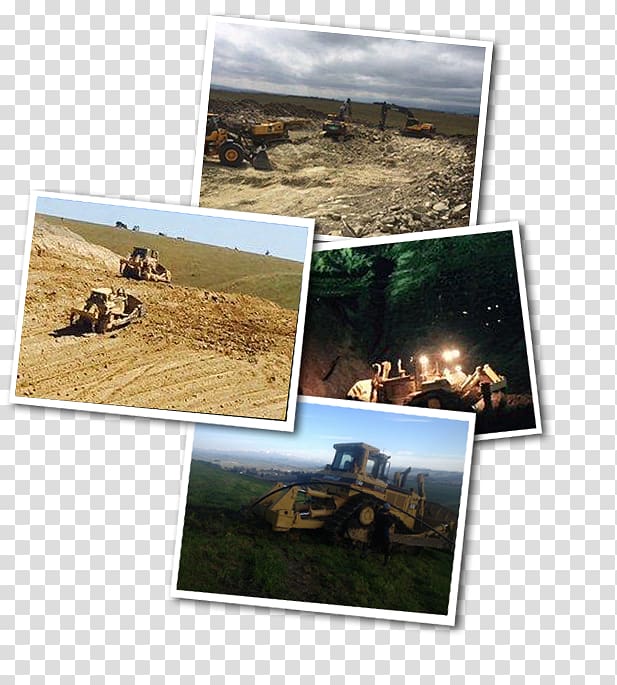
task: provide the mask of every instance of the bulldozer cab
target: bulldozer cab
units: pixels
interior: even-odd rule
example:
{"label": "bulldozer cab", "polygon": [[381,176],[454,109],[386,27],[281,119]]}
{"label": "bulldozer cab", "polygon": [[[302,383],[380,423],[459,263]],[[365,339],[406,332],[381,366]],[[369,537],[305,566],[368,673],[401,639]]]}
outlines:
{"label": "bulldozer cab", "polygon": [[151,255],[156,258],[159,255],[152,251],[148,248],[140,247],[134,247],[130,257],[134,259],[138,259],[142,260],[145,259]]}
{"label": "bulldozer cab", "polygon": [[385,481],[389,470],[389,456],[382,453],[379,449],[365,443],[340,443],[334,445],[335,453],[332,463],[329,467],[329,471],[334,471],[354,474],[363,478],[370,478]]}
{"label": "bulldozer cab", "polygon": [[110,288],[99,288],[92,290],[88,299],[88,304],[93,304],[103,309],[108,307],[112,298],[113,292]]}

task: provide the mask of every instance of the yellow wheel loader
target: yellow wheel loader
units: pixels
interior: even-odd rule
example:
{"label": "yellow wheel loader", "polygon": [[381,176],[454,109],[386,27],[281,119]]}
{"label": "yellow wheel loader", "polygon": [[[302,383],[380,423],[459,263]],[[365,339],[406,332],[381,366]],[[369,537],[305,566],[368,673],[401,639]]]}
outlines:
{"label": "yellow wheel loader", "polygon": [[217,115],[209,113],[207,119],[204,153],[205,158],[218,157],[221,165],[231,167],[240,167],[246,159],[256,170],[273,170],[267,154],[265,142],[281,135],[272,125],[264,124],[263,129],[256,126],[257,135],[252,135],[250,131],[228,128]]}
{"label": "yellow wheel loader", "polygon": [[[435,521],[428,515],[423,473],[417,476],[417,489],[406,487],[410,469],[393,475],[393,483],[389,483],[390,457],[377,448],[362,442],[334,444],[335,453],[331,464],[322,471],[306,481],[289,484],[278,483],[267,493],[251,504],[253,511],[271,525],[274,531],[284,532],[293,529],[322,529],[334,540],[345,539],[364,544],[370,542],[376,515],[386,502],[390,505],[390,512],[396,519],[396,530],[392,538],[393,542],[414,547],[430,547],[453,550],[457,516],[453,513],[445,520]],[[438,506],[439,514],[443,519],[444,508]]]}

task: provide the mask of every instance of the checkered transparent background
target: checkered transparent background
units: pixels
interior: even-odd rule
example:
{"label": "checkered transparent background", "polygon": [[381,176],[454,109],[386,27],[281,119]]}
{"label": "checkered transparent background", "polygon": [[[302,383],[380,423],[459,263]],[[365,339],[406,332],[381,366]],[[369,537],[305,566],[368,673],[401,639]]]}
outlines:
{"label": "checkered transparent background", "polygon": [[[3,1],[0,22],[0,120],[0,239],[1,487],[0,554],[0,682],[9,684],[136,683],[276,683],[413,682],[613,683],[616,668],[615,307],[615,6],[594,1],[570,4],[578,14],[562,14],[565,3],[534,4],[497,2],[468,1],[451,5],[441,1],[375,2],[367,0],[160,2],[107,0],[99,3]],[[168,599],[180,481],[183,427],[178,424],[9,406],[7,396],[29,191],[34,188],[178,203],[189,203],[207,13],[474,38],[496,42],[480,204],[479,223],[517,219],[523,224],[524,249],[545,430],[544,436],[479,444],[475,450],[457,626],[451,629]]]}

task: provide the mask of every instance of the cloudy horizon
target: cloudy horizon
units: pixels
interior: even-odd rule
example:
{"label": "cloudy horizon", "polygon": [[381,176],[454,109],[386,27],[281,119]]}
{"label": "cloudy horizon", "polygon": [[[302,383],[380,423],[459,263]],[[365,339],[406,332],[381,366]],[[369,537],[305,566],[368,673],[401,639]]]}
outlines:
{"label": "cloudy horizon", "polygon": [[351,100],[361,102],[392,101],[405,107],[473,114],[479,114],[481,101],[485,54],[485,48],[480,46],[429,42],[286,28],[218,22],[216,26],[210,88],[223,88],[276,94]]}

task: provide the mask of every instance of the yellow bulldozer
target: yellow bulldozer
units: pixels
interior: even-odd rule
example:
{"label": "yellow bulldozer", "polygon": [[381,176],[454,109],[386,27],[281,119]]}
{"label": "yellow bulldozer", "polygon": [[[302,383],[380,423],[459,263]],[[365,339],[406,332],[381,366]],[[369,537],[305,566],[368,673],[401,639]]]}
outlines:
{"label": "yellow bulldozer", "polygon": [[136,297],[125,292],[123,288],[114,289],[103,287],[92,289],[83,309],[73,308],[70,314],[70,327],[82,331],[102,334],[125,326],[145,316],[146,308],[142,301]]}
{"label": "yellow bulldozer", "polygon": [[353,400],[458,411],[472,411],[479,412],[499,409],[506,401],[507,379],[496,371],[488,364],[476,367],[473,373],[465,373],[460,363],[461,353],[456,349],[448,349],[439,354],[419,354],[408,359],[407,368],[403,368],[400,358],[397,363],[397,370],[393,371],[391,362],[387,360],[372,366],[373,376],[369,379],[358,380],[348,391],[345,398]]}
{"label": "yellow bulldozer", "polygon": [[159,261],[159,251],[144,247],[134,247],[131,253],[124,258],[120,258],[120,275],[138,280],[157,281],[161,281],[167,283],[171,283],[171,271],[162,265]]}
{"label": "yellow bulldozer", "polygon": [[[453,550],[457,515],[441,507],[426,502],[424,474],[417,474],[417,489],[406,486],[410,469],[395,474],[389,483],[390,456],[375,447],[362,442],[334,444],[335,453],[331,464],[307,481],[288,484],[278,483],[267,493],[251,504],[253,511],[271,525],[273,531],[284,532],[293,529],[322,529],[334,540],[347,539],[357,543],[365,544],[371,541],[374,523],[379,509],[387,502],[390,506],[390,512],[396,520],[396,528],[392,538],[393,542],[413,547],[428,547]],[[431,510],[436,512],[438,520],[431,516]]]}

